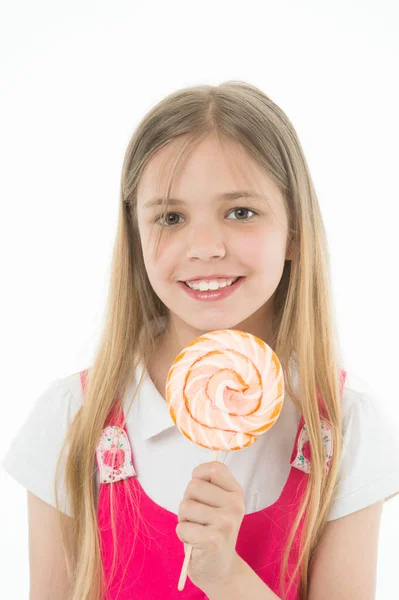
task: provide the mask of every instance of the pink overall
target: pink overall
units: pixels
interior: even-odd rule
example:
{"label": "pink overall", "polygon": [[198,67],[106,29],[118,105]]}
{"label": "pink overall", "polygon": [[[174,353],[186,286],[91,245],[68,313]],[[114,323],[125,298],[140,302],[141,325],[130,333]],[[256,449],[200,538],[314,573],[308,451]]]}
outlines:
{"label": "pink overall", "polygon": [[[184,599],[197,600],[209,598],[187,577],[183,591],[179,592],[177,586],[184,558],[184,546],[177,536],[176,531],[178,516],[157,504],[145,493],[136,475],[113,483],[116,533],[118,554],[114,577],[110,578],[113,555],[113,545],[110,508],[110,483],[100,483],[98,497],[98,521],[101,543],[101,551],[106,581],[107,591],[102,600],[177,600]],[[257,512],[244,515],[236,545],[237,552],[280,599],[279,578],[284,551],[305,489],[309,470],[302,467],[310,461],[309,444],[306,440],[304,420],[301,416],[290,461],[291,467],[288,478],[280,496],[274,504]],[[298,540],[303,524],[302,520],[291,554],[289,568],[291,574],[298,558]],[[295,582],[285,600],[299,600],[299,575]],[[106,426],[121,426],[113,411],[106,422]],[[341,370],[341,396],[347,372]],[[85,387],[87,371],[80,374],[83,391]],[[139,516],[135,515],[135,504],[139,505]],[[134,462],[131,456],[131,467],[134,473]],[[136,532],[138,540],[132,548]],[[135,502],[130,499],[127,486]],[[122,428],[125,433],[128,441],[126,428]]]}

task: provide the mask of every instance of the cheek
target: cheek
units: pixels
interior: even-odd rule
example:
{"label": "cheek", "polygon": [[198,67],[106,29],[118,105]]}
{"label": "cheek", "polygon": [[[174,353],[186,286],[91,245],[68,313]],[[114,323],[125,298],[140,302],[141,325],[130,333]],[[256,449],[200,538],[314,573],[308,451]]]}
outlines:
{"label": "cheek", "polygon": [[280,231],[271,230],[257,232],[252,231],[251,235],[247,235],[243,237],[236,237],[234,252],[242,261],[258,270],[270,272],[274,269],[279,269],[285,260],[285,238]]}
{"label": "cheek", "polygon": [[152,233],[150,237],[147,237],[146,243],[143,246],[143,250],[144,260],[147,268],[153,272],[155,272],[160,269],[165,273],[170,265],[171,268],[176,263],[177,257],[181,257],[181,247],[168,238],[168,235],[164,233],[160,239],[159,244],[157,249],[157,237],[156,233]]}

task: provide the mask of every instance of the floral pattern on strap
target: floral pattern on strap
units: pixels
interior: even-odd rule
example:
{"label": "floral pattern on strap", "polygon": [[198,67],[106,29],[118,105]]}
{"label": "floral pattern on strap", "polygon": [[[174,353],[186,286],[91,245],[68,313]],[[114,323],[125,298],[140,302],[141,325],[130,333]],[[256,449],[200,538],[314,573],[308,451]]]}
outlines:
{"label": "floral pattern on strap", "polygon": [[[296,468],[310,474],[311,468],[311,451],[309,438],[306,424],[304,424],[299,435],[297,445],[297,454],[294,460],[290,464]],[[326,453],[326,473],[330,468],[333,452],[333,446],[332,429],[329,423],[322,419],[321,424],[321,429],[322,439]]]}
{"label": "floral pattern on strap", "polygon": [[109,483],[118,481],[133,476],[137,476],[133,466],[131,449],[127,434],[124,430],[116,426],[108,426],[103,430],[96,452],[100,478],[100,484]]}

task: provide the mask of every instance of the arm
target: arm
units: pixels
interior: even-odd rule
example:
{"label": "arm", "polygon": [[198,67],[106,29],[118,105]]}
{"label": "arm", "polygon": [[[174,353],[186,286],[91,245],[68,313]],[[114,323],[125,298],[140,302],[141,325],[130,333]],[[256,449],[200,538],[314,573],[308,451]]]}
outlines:
{"label": "arm", "polygon": [[[310,575],[308,600],[375,600],[375,595],[379,529],[383,505],[383,500],[370,506],[337,520],[329,521],[315,553]],[[250,597],[254,600],[280,600],[239,555],[234,576],[229,584],[221,589],[213,589],[209,595],[209,600],[243,600]]]}
{"label": "arm", "polygon": [[[65,558],[62,548],[61,536],[56,518],[58,513],[55,508],[28,491],[29,554],[30,572],[30,593],[29,600],[66,600],[70,597],[70,591]],[[65,514],[65,520],[68,526],[72,526],[72,519]]]}
{"label": "arm", "polygon": [[308,600],[375,600],[379,529],[383,505],[383,500],[370,506],[339,519],[328,522],[322,538],[316,550],[310,576],[310,582]]}
{"label": "arm", "polygon": [[243,559],[237,554],[237,564],[234,576],[229,584],[224,585],[222,589],[218,588],[211,591],[208,595],[209,600],[248,600],[249,597],[252,600],[280,600],[279,596],[275,595],[274,593]]}

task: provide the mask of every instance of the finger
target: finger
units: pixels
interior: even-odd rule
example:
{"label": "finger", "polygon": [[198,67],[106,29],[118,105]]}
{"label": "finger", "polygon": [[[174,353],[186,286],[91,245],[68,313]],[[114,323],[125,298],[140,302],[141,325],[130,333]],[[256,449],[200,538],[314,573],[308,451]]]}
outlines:
{"label": "finger", "polygon": [[221,535],[215,530],[210,530],[210,529],[198,524],[189,522],[179,522],[176,528],[176,534],[179,539],[186,544],[190,544],[194,547],[200,548],[204,548],[210,545],[216,545],[221,542]]}
{"label": "finger", "polygon": [[227,492],[218,486],[202,479],[197,478],[193,478],[188,484],[184,494],[184,498],[196,500],[196,501],[214,508],[220,508],[229,504],[232,492]]}
{"label": "finger", "polygon": [[191,499],[186,498],[180,503],[178,515],[179,522],[187,521],[203,525],[213,525],[217,522],[218,514],[215,509]]}
{"label": "finger", "polygon": [[192,473],[192,476],[208,481],[218,486],[226,491],[233,492],[242,490],[241,486],[231,472],[229,468],[225,465],[216,461],[211,461],[213,462],[204,463],[195,468]]}

